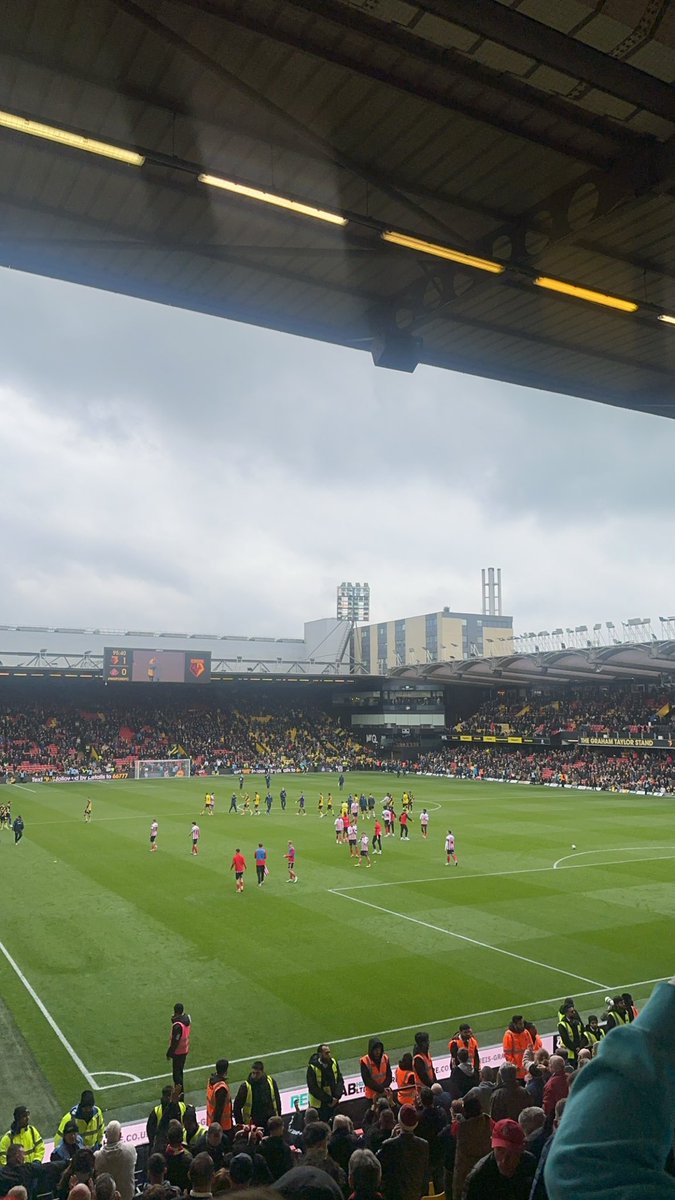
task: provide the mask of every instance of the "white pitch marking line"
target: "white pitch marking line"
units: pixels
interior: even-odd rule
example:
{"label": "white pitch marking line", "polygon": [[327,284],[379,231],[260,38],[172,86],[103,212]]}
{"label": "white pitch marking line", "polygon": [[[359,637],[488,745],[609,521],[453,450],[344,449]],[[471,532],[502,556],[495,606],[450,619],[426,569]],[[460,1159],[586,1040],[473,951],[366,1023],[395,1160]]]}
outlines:
{"label": "white pitch marking line", "polygon": [[[574,853],[563,857],[557,860],[553,865],[553,869],[557,869],[561,863],[573,858],[594,854],[621,852],[636,850],[648,850],[653,849],[658,850],[675,849],[675,846],[665,846],[661,845],[653,847],[649,847],[644,845],[638,846],[605,848],[588,850]],[[648,859],[622,860],[626,862],[637,861],[651,861]],[[611,864],[599,864],[602,865],[613,865]],[[577,864],[582,866],[585,864]]]}
{"label": "white pitch marking line", "polygon": [[[93,817],[92,824],[98,824],[103,822],[118,821],[150,821],[148,814],[128,814],[130,815],[103,817]],[[31,829],[37,827],[42,827],[48,825],[61,825],[73,823],[80,824],[84,823],[81,815],[78,817],[68,817],[61,820],[31,821]],[[194,806],[181,810],[168,810],[163,814],[163,818],[170,819],[177,816],[182,817],[189,814],[194,814]]]}
{"label": "white pitch marking line", "polygon": [[[129,1072],[111,1071],[99,1071],[94,1073],[97,1080],[101,1077],[106,1076],[113,1076],[123,1078],[123,1083],[140,1083],[142,1082],[141,1078],[134,1074]],[[99,1085],[96,1090],[106,1090]],[[123,1086],[123,1084],[117,1085],[105,1085],[108,1086]]]}
{"label": "white pitch marking line", "polygon": [[22,784],[16,784],[12,786],[23,788],[21,789],[26,790],[35,794],[38,794],[38,789],[29,787],[28,785]]}
{"label": "white pitch marking line", "polygon": [[[382,1036],[404,1032],[414,1029],[424,1029],[439,1025],[454,1025],[465,1016],[465,1012],[456,1016],[428,1021],[419,1021],[414,1024],[380,1031]],[[256,1057],[264,1060],[315,1048],[316,1042],[308,1045],[260,1054],[250,1055],[237,1060],[231,1060],[231,1065],[252,1062]],[[581,998],[598,995],[602,991],[616,992],[619,986],[632,989],[664,981],[666,977],[659,977],[654,979],[624,983],[615,987],[594,989],[581,993],[576,992],[576,997]],[[333,1045],[351,1044],[356,1041],[362,1041],[370,1037],[371,1033],[339,1039],[330,1038],[328,1044]],[[521,1008],[528,1010],[547,1003],[556,1003],[560,1000],[558,995],[554,997],[546,998],[524,1004],[519,1002]],[[499,1008],[473,1013],[473,1018],[513,1011],[514,1004]],[[137,1079],[140,1084],[172,1077],[170,1072]],[[185,1073],[207,1071],[212,1070],[213,1063],[202,1066],[185,1068]],[[130,1085],[126,1081],[97,1087],[99,1091],[109,1090]],[[113,1074],[113,1072],[100,1072],[99,1074]]]}
{"label": "white pitch marking line", "polygon": [[402,919],[445,935],[492,951],[539,967],[567,977],[591,983],[602,989],[606,986],[598,981],[572,972],[567,971],[513,952],[443,928],[419,919],[349,895],[344,892],[334,892],[344,898],[397,918]]}
{"label": "white pitch marking line", "polygon": [[[405,880],[396,880],[384,882],[348,885],[329,889],[337,894],[341,894],[357,890],[388,887],[397,887],[413,884],[419,884],[444,880],[452,878],[459,880],[513,876],[525,874],[548,872],[557,868],[553,865],[536,868],[528,868],[494,872],[484,872],[468,874],[459,873],[435,877],[428,877]],[[633,858],[626,860],[613,860],[609,862],[597,864],[576,864],[564,870],[579,869],[589,869],[595,866],[601,866],[623,865],[633,862],[647,862],[673,859],[674,855],[665,855],[641,859]],[[612,853],[611,848],[600,851],[593,851],[593,853]],[[654,847],[654,849],[663,849],[667,847]],[[637,847],[641,849],[650,849],[647,847]]]}
{"label": "white pitch marking line", "polygon": [[46,1007],[2,942],[0,942],[0,950],[15,973],[47,1021],[75,1065],[92,1088],[96,1086],[94,1079]]}

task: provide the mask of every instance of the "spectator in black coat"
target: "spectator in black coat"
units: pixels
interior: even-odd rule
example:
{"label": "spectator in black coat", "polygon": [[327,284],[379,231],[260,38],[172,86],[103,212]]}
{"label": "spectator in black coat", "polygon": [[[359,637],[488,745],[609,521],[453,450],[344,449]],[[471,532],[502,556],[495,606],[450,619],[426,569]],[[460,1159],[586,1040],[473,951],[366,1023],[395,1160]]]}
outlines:
{"label": "spectator in black coat", "polygon": [[167,1164],[167,1179],[172,1186],[180,1188],[181,1192],[186,1193],[189,1189],[189,1169],[192,1162],[192,1155],[185,1147],[183,1143],[183,1125],[177,1120],[170,1120],[167,1135],[167,1145],[165,1153]]}
{"label": "spectator in black coat", "polygon": [[259,1154],[265,1159],[273,1181],[277,1180],[294,1166],[296,1157],[285,1139],[284,1123],[282,1117],[274,1116],[267,1122],[267,1135],[260,1143],[258,1149]]}
{"label": "spectator in black coat", "polygon": [[425,1140],[416,1136],[418,1113],[413,1105],[403,1105],[399,1112],[399,1134],[386,1141],[378,1153],[378,1157],[382,1170],[382,1190],[385,1200],[418,1200],[427,1193],[429,1178],[429,1146]]}
{"label": "spectator in black coat", "polygon": [[438,1135],[447,1123],[447,1118],[444,1112],[434,1104],[434,1096],[430,1088],[422,1088],[420,1094],[420,1103],[417,1107],[418,1123],[416,1130],[417,1136],[425,1140],[429,1147],[429,1160],[431,1179],[436,1193],[443,1191],[444,1153],[443,1145],[438,1140]]}
{"label": "spectator in black coat", "polygon": [[225,1165],[225,1160],[231,1148],[229,1140],[223,1131],[219,1123],[214,1121],[210,1124],[206,1133],[192,1146],[195,1157],[201,1153],[208,1153],[213,1163],[215,1172],[219,1170]]}
{"label": "spectator in black coat", "polygon": [[529,1065],[525,1081],[525,1089],[530,1099],[529,1102],[531,1106],[542,1107],[544,1089],[547,1077],[539,1064],[534,1062]]}
{"label": "spectator in black coat", "polygon": [[302,1161],[303,1165],[314,1167],[326,1173],[335,1181],[346,1198],[349,1194],[347,1174],[328,1153],[328,1141],[330,1134],[330,1127],[324,1122],[318,1121],[311,1124],[305,1128],[304,1138],[305,1148]]}
{"label": "spectator in black coat", "polygon": [[393,1136],[395,1124],[395,1117],[392,1109],[388,1107],[382,1109],[379,1114],[377,1122],[369,1127],[364,1136],[364,1148],[370,1149],[376,1156],[383,1143]]}
{"label": "spectator in black coat", "polygon": [[479,1079],[470,1060],[468,1050],[463,1047],[458,1050],[456,1063],[451,1070],[447,1090],[451,1100],[461,1099],[474,1087],[478,1085]]}
{"label": "spectator in black coat", "polygon": [[352,1154],[359,1148],[360,1142],[354,1131],[353,1123],[350,1118],[342,1114],[337,1114],[333,1121],[333,1130],[328,1142],[328,1153],[348,1175],[349,1163]]}

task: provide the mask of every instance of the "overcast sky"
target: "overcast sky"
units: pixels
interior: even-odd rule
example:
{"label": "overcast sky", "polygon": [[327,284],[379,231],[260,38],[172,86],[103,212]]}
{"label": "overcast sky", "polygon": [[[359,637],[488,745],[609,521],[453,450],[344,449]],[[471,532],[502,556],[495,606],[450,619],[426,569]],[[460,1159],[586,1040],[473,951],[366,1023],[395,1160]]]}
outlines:
{"label": "overcast sky", "polygon": [[335,587],[341,579],[370,581],[374,621],[442,609],[480,611],[480,568],[502,567],[504,606],[520,631],[670,613],[675,609],[675,557],[672,553],[675,422],[420,366],[412,376],[374,368],[369,355],[6,270],[0,272],[0,369],[2,542],[0,561],[0,623],[301,636],[303,620],[335,614]]}

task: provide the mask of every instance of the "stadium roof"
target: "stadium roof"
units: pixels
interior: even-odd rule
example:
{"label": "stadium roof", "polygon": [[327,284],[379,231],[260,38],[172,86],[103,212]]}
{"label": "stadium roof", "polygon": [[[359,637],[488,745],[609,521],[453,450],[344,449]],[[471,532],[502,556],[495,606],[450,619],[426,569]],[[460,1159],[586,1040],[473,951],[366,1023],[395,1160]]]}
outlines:
{"label": "stadium roof", "polygon": [[[372,351],[380,363],[410,370],[416,361],[670,416],[674,415],[675,324],[657,318],[675,316],[675,8],[665,0],[604,0],[335,0],[7,0],[0,37],[0,263],[10,266]],[[241,194],[242,185],[324,211],[303,214]],[[585,289],[628,303],[629,312],[535,283]],[[123,163],[90,144],[64,145],[63,131],[130,151]],[[423,249],[402,245],[400,235],[427,243]],[[37,130],[27,119],[61,131]]]}
{"label": "stadium roof", "polygon": [[655,681],[664,677],[675,683],[675,640],[638,645],[626,645],[557,651],[534,654],[516,654],[500,657],[479,658],[396,668],[391,674],[397,677],[443,684],[467,684],[485,687],[552,685],[559,687],[561,683],[579,684],[586,681],[598,684],[631,680]]}

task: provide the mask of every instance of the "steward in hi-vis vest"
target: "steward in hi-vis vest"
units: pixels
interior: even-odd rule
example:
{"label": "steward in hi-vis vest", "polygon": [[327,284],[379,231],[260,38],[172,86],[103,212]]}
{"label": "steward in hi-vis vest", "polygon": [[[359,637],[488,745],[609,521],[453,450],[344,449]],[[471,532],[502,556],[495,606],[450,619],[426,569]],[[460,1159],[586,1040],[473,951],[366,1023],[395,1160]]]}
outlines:
{"label": "steward in hi-vis vest", "polygon": [[58,1136],[62,1139],[64,1126],[72,1120],[76,1121],[79,1133],[82,1138],[86,1148],[94,1150],[100,1149],[103,1143],[104,1131],[104,1121],[101,1109],[95,1105],[93,1092],[86,1088],[81,1094],[80,1102],[64,1115],[58,1127]]}
{"label": "steward in hi-vis vest", "polygon": [[411,1053],[406,1052],[400,1060],[395,1073],[397,1093],[396,1099],[400,1105],[407,1104],[415,1104],[418,1094],[415,1074],[413,1070],[413,1059]]}
{"label": "steward in hi-vis vest", "polygon": [[588,1046],[593,1050],[595,1046],[605,1035],[605,1030],[600,1026],[597,1015],[591,1014],[588,1018],[588,1022],[584,1030],[585,1035]]}
{"label": "steward in hi-vis vest", "polygon": [[207,1127],[216,1121],[225,1132],[231,1130],[233,1126],[231,1093],[227,1077],[229,1066],[229,1061],[223,1057],[215,1063],[215,1072],[210,1076],[207,1084],[206,1101],[206,1121]]}
{"label": "steward in hi-vis vest", "polygon": [[[171,1085],[167,1085],[162,1089],[160,1103],[154,1106],[148,1117],[146,1125],[146,1135],[151,1152],[163,1152],[167,1142],[169,1121],[178,1119],[183,1125],[186,1108],[185,1103],[180,1100],[180,1089]],[[156,1150],[152,1150],[157,1139],[158,1144]]]}
{"label": "steward in hi-vis vest", "polygon": [[368,1047],[368,1053],[361,1058],[360,1063],[361,1076],[364,1084],[364,1092],[367,1099],[372,1102],[380,1096],[385,1094],[390,1088],[392,1080],[392,1072],[389,1057],[385,1054],[382,1041],[375,1037],[370,1039]]}
{"label": "steward in hi-vis vest", "polygon": [[11,1145],[18,1145],[22,1147],[24,1152],[24,1160],[25,1164],[42,1163],[44,1155],[44,1141],[37,1129],[29,1123],[30,1111],[25,1105],[18,1105],[13,1112],[13,1120],[9,1130],[0,1138],[0,1165],[5,1166],[7,1162],[7,1151]]}
{"label": "steward in hi-vis vest", "polygon": [[233,1106],[234,1118],[237,1124],[251,1124],[264,1128],[270,1117],[281,1114],[281,1102],[277,1082],[265,1072],[263,1061],[258,1060],[253,1063],[247,1080],[239,1087]]}
{"label": "steward in hi-vis vest", "polygon": [[614,998],[611,1006],[607,1014],[606,1023],[608,1033],[613,1029],[622,1025],[629,1024],[631,1020],[623,996],[619,995]]}
{"label": "steward in hi-vis vest", "polygon": [[421,1031],[415,1034],[415,1044],[413,1050],[413,1068],[418,1089],[425,1087],[431,1087],[437,1080],[432,1058],[429,1054],[429,1034],[425,1031]]}
{"label": "steward in hi-vis vest", "polygon": [[454,1065],[456,1065],[458,1050],[463,1047],[468,1051],[469,1059],[474,1071],[478,1074],[480,1067],[479,1048],[477,1040],[474,1035],[470,1024],[466,1023],[461,1023],[457,1032],[451,1039],[448,1045],[449,1051]]}
{"label": "steward in hi-vis vest", "polygon": [[310,1058],[306,1076],[310,1102],[319,1112],[319,1119],[330,1123],[345,1089],[344,1081],[336,1059],[332,1055],[329,1045],[321,1044]]}
{"label": "steward in hi-vis vest", "polygon": [[172,1072],[174,1084],[180,1084],[182,1089],[185,1062],[190,1049],[191,1017],[185,1013],[183,1004],[176,1004],[171,1018],[171,1036],[169,1046],[165,1056],[172,1061]]}
{"label": "steward in hi-vis vest", "polygon": [[526,1050],[532,1051],[534,1047],[532,1036],[525,1026],[525,1022],[521,1013],[513,1017],[503,1036],[503,1051],[505,1060],[516,1066],[518,1079],[524,1079],[526,1072],[524,1064],[524,1055]]}
{"label": "steward in hi-vis vest", "polygon": [[582,1022],[574,1005],[568,1005],[562,1012],[557,1029],[560,1042],[568,1050],[570,1064],[577,1066],[579,1050],[586,1046],[587,1042]]}

